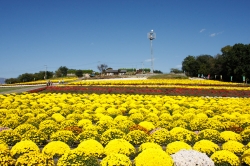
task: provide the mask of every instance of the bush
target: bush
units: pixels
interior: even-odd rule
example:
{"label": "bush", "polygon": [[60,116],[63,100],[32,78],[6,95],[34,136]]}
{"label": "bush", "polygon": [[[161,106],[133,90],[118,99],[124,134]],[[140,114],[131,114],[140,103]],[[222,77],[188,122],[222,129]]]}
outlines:
{"label": "bush", "polygon": [[182,149],[184,149],[188,150],[192,149],[192,147],[186,143],[181,141],[176,141],[174,142],[173,142],[167,145],[166,150],[167,154],[168,154],[170,155],[175,153]]}
{"label": "bush", "polygon": [[125,133],[117,129],[110,129],[106,131],[101,135],[100,141],[104,146],[108,144],[108,142],[114,139],[119,139],[124,137],[125,135]]}
{"label": "bush", "polygon": [[129,157],[134,157],[136,152],[136,151],[133,145],[131,144],[127,141],[123,139],[116,139],[112,140],[108,143],[104,149],[104,153],[107,155],[111,154],[112,153],[116,153],[123,154]]}
{"label": "bush", "polygon": [[100,158],[102,158],[104,154],[104,146],[103,148],[102,144],[95,140],[87,140],[82,142],[78,145],[77,149],[79,152],[80,150],[82,154],[83,153],[87,156],[94,156]]}
{"label": "bush", "polygon": [[245,144],[249,143],[250,141],[250,129],[246,129],[244,130],[240,133],[240,134],[243,140],[242,142]]}
{"label": "bush", "polygon": [[174,161],[174,165],[177,166],[193,166],[191,165],[200,166],[214,166],[214,162],[205,154],[194,150],[181,150],[176,153],[171,155],[171,156]]}
{"label": "bush", "polygon": [[60,130],[56,132],[51,135],[51,141],[60,141],[64,142],[70,146],[73,146],[74,145],[76,141],[76,137],[72,131],[62,130]]}
{"label": "bush", "polygon": [[198,133],[198,140],[208,140],[213,142],[217,144],[222,142],[222,138],[220,136],[220,132],[216,130],[210,129],[206,129],[204,130],[203,130]]}
{"label": "bush", "polygon": [[21,138],[20,134],[17,133],[12,130],[4,130],[0,132],[0,140],[2,140],[7,144],[10,146],[13,146],[14,145],[21,140]]}
{"label": "bush", "polygon": [[250,165],[250,149],[249,149],[245,151],[244,152],[242,156],[241,155],[242,161],[242,163],[249,165]]}
{"label": "bush", "polygon": [[68,153],[70,151],[70,147],[65,143],[61,141],[51,141],[53,142],[49,142],[42,150],[42,152],[43,154],[52,158],[60,158],[64,153]]}
{"label": "bush", "polygon": [[99,166],[99,163],[97,158],[93,156],[87,156],[83,153],[82,153],[76,149],[70,151],[69,152],[64,154],[58,161],[57,166],[67,166],[74,165],[81,166],[79,165],[86,166]]}
{"label": "bush", "polygon": [[225,150],[222,150],[215,152],[210,158],[213,160],[216,166],[238,166],[240,165],[240,161],[238,157],[233,153],[229,151]]}
{"label": "bush", "polygon": [[220,148],[218,145],[211,141],[207,140],[201,140],[197,142],[196,142],[193,147],[194,150],[207,154],[209,156],[210,156],[215,152],[221,149]]}
{"label": "bush", "polygon": [[229,141],[227,142],[223,144],[222,143],[222,148],[223,150],[227,150],[232,152],[238,156],[241,156],[243,153],[245,149],[245,146],[243,144],[236,141]]}
{"label": "bush", "polygon": [[39,126],[39,130],[45,134],[46,138],[46,139],[50,139],[52,133],[53,133],[59,130],[59,126],[58,125],[54,123],[50,123],[46,124],[47,123],[41,123]]}
{"label": "bush", "polygon": [[26,153],[34,152],[38,152],[36,153],[40,152],[40,150],[38,146],[33,142],[29,140],[25,140],[27,141],[21,141],[17,143],[12,147],[10,153],[11,153],[11,157],[12,156],[16,159],[20,156]]}
{"label": "bush", "polygon": [[38,129],[36,127],[30,124],[22,124],[20,125],[16,128],[13,130],[22,136],[24,134],[28,131],[31,130]]}
{"label": "bush", "polygon": [[15,164],[15,160],[11,157],[10,152],[10,151],[6,145],[2,144],[0,144],[0,165],[2,166],[6,166],[13,165]]}
{"label": "bush", "polygon": [[163,151],[163,150],[150,148],[143,151],[136,157],[134,161],[135,165],[136,166],[173,166],[173,159],[167,154]]}
{"label": "bush", "polygon": [[41,145],[45,145],[47,142],[45,134],[39,130],[35,129],[27,131],[22,137],[22,140],[30,140],[37,144],[38,146]]}
{"label": "bush", "polygon": [[139,145],[143,143],[147,142],[148,138],[147,140],[148,135],[144,132],[139,130],[133,130],[135,131],[131,131],[123,138],[133,145]]}
{"label": "bush", "polygon": [[99,142],[100,136],[97,131],[93,130],[87,130],[85,131],[84,131],[78,135],[76,139],[78,140],[76,141],[82,142],[86,140],[91,139],[98,140]]}
{"label": "bush", "polygon": [[220,137],[222,138],[223,143],[231,140],[234,141],[242,142],[243,140],[240,134],[235,133],[231,131],[224,131],[220,133]]}
{"label": "bush", "polygon": [[159,149],[162,150],[162,147],[159,145],[155,143],[151,142],[148,142],[141,144],[138,150],[138,153],[140,153],[145,150],[151,148],[155,149]]}
{"label": "bush", "polygon": [[155,129],[155,127],[152,122],[144,121],[143,121],[139,123],[139,126],[141,126],[145,128],[149,131]]}
{"label": "bush", "polygon": [[197,137],[195,133],[183,128],[179,127],[177,127],[173,128],[170,132],[170,134],[172,141],[182,141],[192,145],[196,142],[197,138]]}
{"label": "bush", "polygon": [[159,129],[153,132],[150,133],[152,133],[149,138],[150,141],[158,144],[162,146],[165,145],[165,146],[171,142],[171,138],[170,133],[168,130],[161,128],[159,128]]}
{"label": "bush", "polygon": [[55,165],[54,162],[53,158],[46,156],[38,152],[29,152],[31,153],[24,154],[18,158],[15,165],[17,166],[30,165],[42,166],[44,165],[49,166],[53,166]]}
{"label": "bush", "polygon": [[107,156],[101,161],[100,165],[103,166],[132,166],[132,163],[130,159],[125,155],[123,154],[113,153]]}

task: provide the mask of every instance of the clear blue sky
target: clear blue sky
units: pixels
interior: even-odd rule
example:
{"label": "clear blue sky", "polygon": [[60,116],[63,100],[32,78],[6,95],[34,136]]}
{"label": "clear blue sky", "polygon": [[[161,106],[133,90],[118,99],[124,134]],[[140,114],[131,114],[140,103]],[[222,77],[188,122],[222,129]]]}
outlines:
{"label": "clear blue sky", "polygon": [[103,63],[114,69],[123,68],[141,68],[143,63],[145,68],[151,68],[151,62],[150,41],[147,37],[147,33],[153,29],[156,34],[156,38],[153,42],[154,69],[168,73],[171,68],[180,68],[183,60],[189,55],[197,56],[203,54],[208,54],[213,56],[220,53],[221,48],[227,45],[233,45],[237,43],[249,44],[250,34],[250,0],[244,0],[134,0],[19,0],[0,0],[0,77],[8,78],[12,77],[15,78],[24,73],[33,73],[45,70],[46,66],[48,71],[55,71],[61,66],[65,66],[71,69],[92,69],[98,72],[97,65]]}

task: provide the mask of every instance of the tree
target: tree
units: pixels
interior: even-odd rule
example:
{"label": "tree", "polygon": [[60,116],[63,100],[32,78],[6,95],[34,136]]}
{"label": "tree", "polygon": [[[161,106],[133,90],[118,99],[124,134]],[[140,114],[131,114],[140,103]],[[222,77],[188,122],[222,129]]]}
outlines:
{"label": "tree", "polygon": [[81,70],[77,70],[76,69],[75,74],[77,77],[82,77],[83,75],[83,71]]}
{"label": "tree", "polygon": [[101,64],[97,66],[97,67],[100,72],[100,73],[104,74],[102,73],[109,67],[105,64]]}
{"label": "tree", "polygon": [[68,68],[65,66],[61,66],[61,68],[60,66],[56,72],[56,76],[58,77],[67,76]]}
{"label": "tree", "polygon": [[214,58],[210,55],[201,55],[197,57],[196,60],[199,66],[198,73],[199,74],[209,75],[212,71],[214,66]]}
{"label": "tree", "polygon": [[182,70],[185,71],[186,75],[189,76],[197,76],[199,68],[199,65],[197,61],[196,60],[195,56],[192,56],[190,55],[184,59],[182,63]]}
{"label": "tree", "polygon": [[178,74],[179,73],[183,73],[183,71],[177,68],[171,68],[170,71],[172,73]]}

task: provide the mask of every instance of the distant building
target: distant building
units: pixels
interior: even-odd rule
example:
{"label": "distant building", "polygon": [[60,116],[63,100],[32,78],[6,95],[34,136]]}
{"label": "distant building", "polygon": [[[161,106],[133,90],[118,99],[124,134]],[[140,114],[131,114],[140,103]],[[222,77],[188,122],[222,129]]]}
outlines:
{"label": "distant building", "polygon": [[105,75],[124,75],[127,71],[123,69],[115,70],[111,69],[108,69],[105,71]]}

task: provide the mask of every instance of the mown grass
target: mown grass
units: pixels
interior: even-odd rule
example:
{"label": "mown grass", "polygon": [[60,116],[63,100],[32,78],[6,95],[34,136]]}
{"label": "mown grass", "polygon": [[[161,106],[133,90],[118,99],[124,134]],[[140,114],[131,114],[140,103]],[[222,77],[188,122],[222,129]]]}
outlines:
{"label": "mown grass", "polygon": [[185,75],[177,74],[160,74],[156,75],[153,75],[148,77],[148,79],[187,79],[189,78]]}

